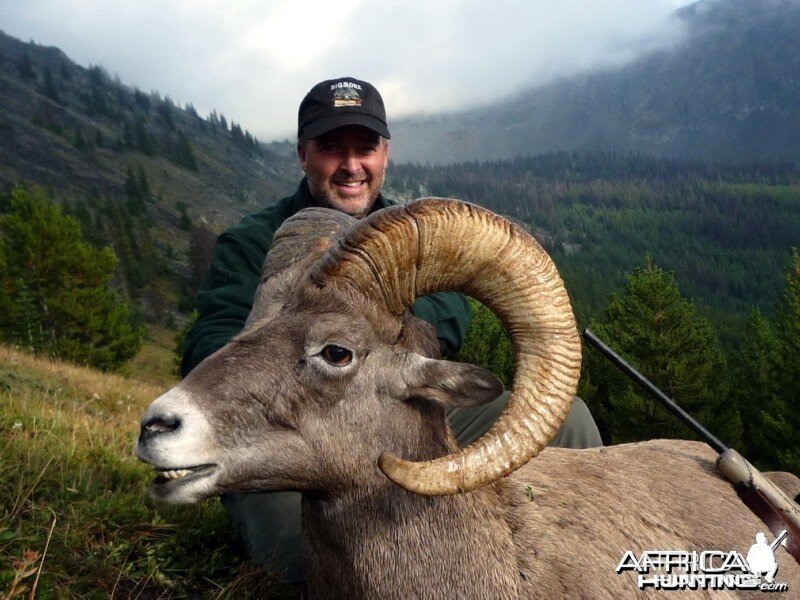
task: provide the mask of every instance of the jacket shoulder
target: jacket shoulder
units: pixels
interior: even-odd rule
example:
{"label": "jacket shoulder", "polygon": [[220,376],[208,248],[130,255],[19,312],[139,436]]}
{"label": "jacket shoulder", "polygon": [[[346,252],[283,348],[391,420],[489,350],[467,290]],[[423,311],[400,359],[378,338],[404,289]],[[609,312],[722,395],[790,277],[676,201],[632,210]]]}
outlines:
{"label": "jacket shoulder", "polygon": [[265,254],[270,245],[275,232],[280,226],[291,214],[293,197],[290,196],[282,199],[275,204],[259,211],[245,216],[225,231],[221,237],[234,238],[263,250]]}

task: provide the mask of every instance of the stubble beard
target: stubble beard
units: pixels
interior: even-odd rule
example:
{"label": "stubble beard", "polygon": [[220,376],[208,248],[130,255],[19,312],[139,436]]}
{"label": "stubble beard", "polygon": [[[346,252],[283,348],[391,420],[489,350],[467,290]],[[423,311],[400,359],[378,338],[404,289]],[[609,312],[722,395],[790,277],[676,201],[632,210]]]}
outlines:
{"label": "stubble beard", "polygon": [[362,219],[368,214],[381,192],[385,177],[383,172],[378,181],[372,180],[368,187],[369,197],[366,206],[357,210],[348,210],[342,206],[342,202],[347,202],[336,196],[333,190],[327,189],[326,185],[328,182],[306,174],[311,195],[317,206],[334,209],[349,215],[357,219]]}

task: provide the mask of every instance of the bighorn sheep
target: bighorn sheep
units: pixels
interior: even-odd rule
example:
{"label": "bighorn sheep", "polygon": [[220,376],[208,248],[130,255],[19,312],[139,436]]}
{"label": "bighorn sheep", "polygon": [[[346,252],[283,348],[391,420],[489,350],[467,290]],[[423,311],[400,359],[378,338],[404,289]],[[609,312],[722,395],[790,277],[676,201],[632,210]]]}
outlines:
{"label": "bighorn sheep", "polygon": [[[739,500],[730,485],[714,473],[714,454],[699,442],[659,441],[580,451],[545,448],[569,408],[579,376],[580,344],[567,294],[551,260],[523,229],[479,207],[455,201],[429,199],[377,212],[361,222],[326,209],[307,209],[283,224],[268,255],[250,319],[241,333],[146,410],[135,452],[158,471],[151,495],[166,502],[192,502],[227,492],[294,490],[303,492],[303,538],[309,589],[313,596],[353,598],[491,598],[622,597],[637,594],[636,573],[614,573],[625,552],[666,549],[744,551],[764,526]],[[507,409],[484,436],[461,451],[446,424],[445,407],[487,402],[500,392],[499,381],[478,367],[439,360],[432,328],[406,311],[417,295],[456,289],[478,298],[499,315],[512,338],[518,364]],[[777,578],[800,590],[800,568],[783,549]],[[792,495],[800,491],[799,480],[786,476]]]}

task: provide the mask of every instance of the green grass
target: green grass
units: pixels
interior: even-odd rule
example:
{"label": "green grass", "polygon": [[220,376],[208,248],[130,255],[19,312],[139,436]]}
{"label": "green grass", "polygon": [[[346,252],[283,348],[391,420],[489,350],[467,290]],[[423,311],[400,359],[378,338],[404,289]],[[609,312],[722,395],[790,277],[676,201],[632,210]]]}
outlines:
{"label": "green grass", "polygon": [[174,350],[175,344],[175,331],[147,324],[146,334],[143,346],[135,356],[121,367],[120,373],[128,377],[135,378],[167,388],[177,383],[178,378],[175,372],[176,367]]}
{"label": "green grass", "polygon": [[167,387],[38,358],[0,346],[0,598],[27,597],[38,577],[37,598],[228,598],[286,596],[289,591],[279,589],[272,578],[247,562],[218,499],[196,505],[173,507],[157,504],[146,495],[152,472],[135,458],[132,450],[142,410]]}

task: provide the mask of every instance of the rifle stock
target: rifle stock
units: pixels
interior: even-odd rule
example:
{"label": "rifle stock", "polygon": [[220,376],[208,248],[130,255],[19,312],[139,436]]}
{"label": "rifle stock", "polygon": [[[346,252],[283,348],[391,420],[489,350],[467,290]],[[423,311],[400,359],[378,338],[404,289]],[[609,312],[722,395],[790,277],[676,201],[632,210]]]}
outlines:
{"label": "rifle stock", "polygon": [[718,453],[716,464],[719,471],[735,488],[740,498],[776,535],[780,535],[785,529],[788,534],[786,548],[800,564],[800,506],[780,487],[768,479],[734,449],[729,448],[686,412],[672,399],[635,369],[592,332],[587,327],[582,334],[583,338],[633,380],[641,388],[649,394],[696,433]]}

